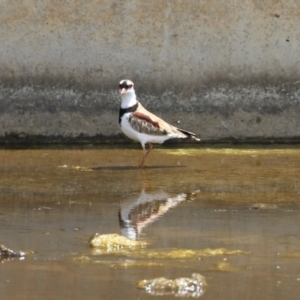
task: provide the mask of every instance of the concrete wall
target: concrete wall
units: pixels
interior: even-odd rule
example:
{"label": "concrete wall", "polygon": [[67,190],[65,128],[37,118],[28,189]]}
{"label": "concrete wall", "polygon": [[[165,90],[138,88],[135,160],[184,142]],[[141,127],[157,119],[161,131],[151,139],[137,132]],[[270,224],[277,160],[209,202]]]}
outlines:
{"label": "concrete wall", "polygon": [[50,141],[75,139],[104,141],[117,137],[120,132],[118,121],[119,98],[117,88],[118,81],[125,77],[133,80],[138,94],[144,105],[173,124],[197,133],[205,140],[236,139],[256,140],[275,139],[296,142],[300,136],[300,3],[296,0],[147,0],[92,0],[88,1],[74,0],[65,1],[57,0],[0,0],[0,141]]}

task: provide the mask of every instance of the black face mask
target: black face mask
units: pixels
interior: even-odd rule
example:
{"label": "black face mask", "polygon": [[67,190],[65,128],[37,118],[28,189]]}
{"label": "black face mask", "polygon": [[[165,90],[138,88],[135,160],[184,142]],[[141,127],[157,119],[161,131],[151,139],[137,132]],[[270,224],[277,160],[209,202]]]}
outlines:
{"label": "black face mask", "polygon": [[119,89],[121,89],[125,88],[126,90],[132,87],[132,84],[127,84],[127,82],[125,81],[120,84],[119,85]]}

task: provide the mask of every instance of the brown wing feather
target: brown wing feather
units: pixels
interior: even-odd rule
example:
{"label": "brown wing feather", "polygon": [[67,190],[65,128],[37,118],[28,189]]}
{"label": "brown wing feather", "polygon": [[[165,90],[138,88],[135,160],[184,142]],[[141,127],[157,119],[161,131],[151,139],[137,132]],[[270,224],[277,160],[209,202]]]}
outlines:
{"label": "brown wing feather", "polygon": [[145,121],[150,123],[154,126],[158,128],[159,128],[159,123],[156,121],[152,120],[149,116],[142,113],[138,111],[137,111],[133,113],[133,117],[134,116],[142,120],[146,120]]}
{"label": "brown wing feather", "polygon": [[141,133],[149,134],[158,136],[161,135],[165,135],[167,134],[165,130],[160,128],[158,122],[154,121],[148,116],[142,113],[138,112],[135,112],[130,115],[129,120],[130,123],[133,128],[137,131]]}
{"label": "brown wing feather", "polygon": [[150,118],[152,121],[158,123],[159,127],[166,135],[171,134],[179,135],[176,137],[181,138],[186,138],[187,136],[181,132],[177,130],[177,128],[166,122],[160,118],[153,114],[147,110],[139,103],[138,112],[143,114]]}
{"label": "brown wing feather", "polygon": [[198,141],[200,138],[195,134],[191,132],[184,130],[178,128],[166,122],[160,118],[146,110],[139,102],[138,110],[131,115],[129,119],[132,127],[139,132],[148,134],[157,135],[172,135],[178,138],[190,138]]}

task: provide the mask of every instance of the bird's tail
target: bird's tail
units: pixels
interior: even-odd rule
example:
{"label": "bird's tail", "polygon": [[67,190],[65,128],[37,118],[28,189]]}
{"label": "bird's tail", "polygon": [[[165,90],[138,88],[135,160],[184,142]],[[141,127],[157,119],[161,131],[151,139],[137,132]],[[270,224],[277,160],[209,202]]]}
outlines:
{"label": "bird's tail", "polygon": [[197,135],[191,132],[181,129],[177,128],[177,130],[184,134],[185,136],[186,134],[186,137],[190,138],[197,141],[200,141],[200,137]]}

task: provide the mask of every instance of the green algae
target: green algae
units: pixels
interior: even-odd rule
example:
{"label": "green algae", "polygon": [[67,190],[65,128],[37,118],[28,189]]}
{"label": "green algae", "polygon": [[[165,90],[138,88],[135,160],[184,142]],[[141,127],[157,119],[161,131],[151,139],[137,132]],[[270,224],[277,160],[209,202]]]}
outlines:
{"label": "green algae", "polygon": [[143,267],[161,267],[165,265],[162,263],[155,262],[149,261],[139,261],[133,260],[131,261],[127,260],[123,261],[119,261],[109,260],[110,261],[104,260],[95,260],[86,255],[82,255],[80,256],[72,258],[74,262],[83,263],[81,264],[91,263],[105,265],[114,268],[122,268]]}
{"label": "green algae", "polygon": [[167,250],[159,251],[155,250],[143,251],[139,252],[139,255],[143,257],[161,259],[190,259],[202,257],[209,257],[227,255],[235,255],[248,254],[250,253],[245,251],[239,250],[231,250],[224,248],[210,249],[212,248],[205,248],[207,249],[195,250],[182,249],[174,250]]}
{"label": "green algae", "polygon": [[114,254],[121,254],[132,257],[155,259],[193,259],[201,257],[210,257],[226,255],[244,255],[250,253],[242,250],[231,250],[224,248],[217,248],[215,249],[209,248],[197,250],[183,249],[171,249],[161,250],[143,249],[148,246],[148,243],[141,241],[137,241],[126,238],[117,234],[106,234],[102,235],[96,234],[90,238],[90,244],[93,249],[92,251],[93,255]]}
{"label": "green algae", "polygon": [[157,151],[163,152],[167,154],[181,156],[196,156],[212,154],[213,155],[244,155],[248,156],[255,155],[287,155],[291,154],[291,155],[299,153],[299,149],[289,148],[277,149],[255,148],[256,149],[251,148],[247,149],[243,148],[202,148],[198,149],[196,148],[190,149],[186,149],[158,149]]}
{"label": "green algae", "polygon": [[230,263],[225,261],[221,261],[223,262],[218,262],[215,267],[215,268],[212,269],[212,271],[230,272],[238,271],[239,269],[234,266]]}
{"label": "green algae", "polygon": [[300,258],[300,252],[291,252],[289,253],[284,253],[280,254],[281,257],[286,258]]}
{"label": "green algae", "polygon": [[142,248],[147,246],[147,242],[141,241],[132,240],[118,234],[106,234],[100,235],[97,233],[91,237],[89,241],[90,241],[90,246],[94,248],[100,248],[106,252],[112,252],[127,249]]}

